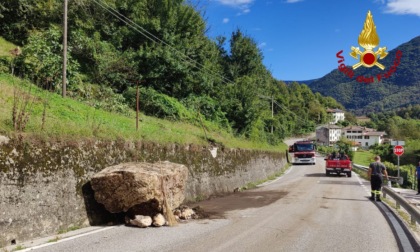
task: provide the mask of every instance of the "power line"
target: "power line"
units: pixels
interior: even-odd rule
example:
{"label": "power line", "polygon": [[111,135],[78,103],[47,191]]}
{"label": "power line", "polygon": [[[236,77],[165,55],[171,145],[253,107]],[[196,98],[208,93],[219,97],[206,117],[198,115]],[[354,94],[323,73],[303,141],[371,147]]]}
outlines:
{"label": "power line", "polygon": [[159,42],[169,47],[170,49],[183,58],[184,62],[191,64],[195,68],[204,70],[207,73],[215,77],[215,76],[219,77],[224,84],[234,84],[234,82],[219,74],[212,71],[208,69],[202,64],[196,61],[187,55],[186,55],[175,48],[171,45],[157,37],[127,17],[120,13],[115,9],[106,3],[101,2],[97,0],[92,1],[97,4],[111,14],[120,20],[151,41],[156,43]]}
{"label": "power line", "polygon": [[[94,0],[92,1],[101,7],[115,17],[151,41],[156,43],[159,42],[169,47],[172,51],[181,56],[182,60],[187,63],[198,69],[200,69],[199,67],[207,73],[215,77],[219,77],[224,84],[235,84],[233,81],[223,76],[208,69],[202,64],[196,61],[187,55],[181,52],[163,40],[151,33],[147,30],[130,19],[119,12],[114,8],[109,5],[109,4],[101,2],[98,0]],[[272,102],[282,109],[292,114],[299,120],[304,123],[308,122],[302,119],[292,111],[282,105],[278,104],[276,101],[272,100]],[[263,96],[259,96],[263,98],[268,98]],[[281,126],[284,130],[286,129]]]}
{"label": "power line", "polygon": [[272,100],[273,103],[277,105],[277,106],[285,111],[286,111],[292,114],[299,120],[304,123],[308,122],[307,121],[303,119],[302,119],[296,114],[284,106],[280,104],[279,104],[275,101],[271,98],[273,97],[262,96],[264,95],[257,95],[261,98],[268,99]]}
{"label": "power line", "polygon": [[282,105],[280,105],[276,102],[274,101],[275,104],[281,108],[282,108],[290,113],[294,114],[298,120],[299,120],[304,123],[308,122],[306,121],[308,120],[305,120],[300,117],[296,114],[287,108]]}

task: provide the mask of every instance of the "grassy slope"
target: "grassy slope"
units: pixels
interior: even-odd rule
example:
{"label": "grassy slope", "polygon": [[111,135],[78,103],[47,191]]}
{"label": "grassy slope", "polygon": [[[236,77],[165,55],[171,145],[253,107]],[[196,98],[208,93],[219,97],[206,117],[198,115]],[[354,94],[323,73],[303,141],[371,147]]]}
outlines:
{"label": "grassy slope", "polygon": [[[30,83],[6,74],[0,74],[0,133],[12,134],[14,130],[12,124],[12,113],[15,91],[17,91],[19,104],[20,107],[25,93],[30,93],[31,97],[28,109],[30,116],[24,133],[28,135],[47,139],[52,138],[78,140],[89,138],[104,139],[112,140],[116,139],[153,141],[160,143],[198,144],[207,146],[206,136],[227,147],[249,149],[258,149],[276,151],[283,151],[287,148],[285,144],[275,147],[265,144],[257,143],[233,137],[235,136],[214,126],[209,122],[205,122],[208,132],[204,133],[203,128],[186,123],[163,120],[141,114],[138,132],[135,127],[135,113],[131,110],[131,117],[99,110],[69,98],[65,99],[58,95],[40,89]],[[10,50],[16,48],[16,46],[0,37],[0,57],[10,56]],[[46,107],[45,120],[43,128],[43,118],[44,106]]]}
{"label": "grassy slope", "polygon": [[11,56],[10,51],[11,50],[15,49],[16,47],[15,45],[5,40],[3,39],[5,38],[0,37],[0,57],[3,56],[9,57]]}
{"label": "grassy slope", "polygon": [[[68,98],[64,99],[59,95],[41,90],[30,83],[6,74],[0,74],[0,132],[10,134],[14,132],[11,121],[15,90],[19,90],[19,102],[23,101],[24,93],[31,93],[30,104],[27,109],[31,113],[24,133],[30,135],[45,138],[52,138],[78,140],[89,138],[106,139],[147,140],[162,143],[196,144],[207,145],[203,128],[186,123],[163,120],[141,114],[141,121],[137,132],[135,128],[135,116],[134,111],[128,116],[102,111]],[[285,145],[275,147],[264,144],[252,142],[237,138],[222,130],[214,129],[207,133],[208,137],[213,139],[227,147],[250,149],[259,149],[277,151],[286,149]],[[46,105],[46,112],[44,128],[42,128],[44,105]]]}
{"label": "grassy slope", "polygon": [[358,151],[354,153],[353,163],[365,166],[369,166],[370,163],[374,161],[373,159],[375,155],[371,152],[367,151]]}

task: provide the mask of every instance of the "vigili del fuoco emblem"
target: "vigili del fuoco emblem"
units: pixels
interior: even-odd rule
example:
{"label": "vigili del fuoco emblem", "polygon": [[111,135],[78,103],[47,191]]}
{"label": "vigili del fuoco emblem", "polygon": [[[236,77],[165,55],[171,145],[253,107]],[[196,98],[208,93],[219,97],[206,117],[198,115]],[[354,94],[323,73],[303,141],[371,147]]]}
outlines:
{"label": "vigili del fuoco emblem", "polygon": [[354,58],[359,60],[359,62],[353,65],[352,68],[355,69],[361,66],[367,67],[369,68],[375,66],[379,67],[381,70],[385,70],[385,66],[378,62],[378,58],[381,59],[385,58],[388,54],[386,47],[379,47],[375,53],[373,49],[379,45],[379,38],[376,32],[376,27],[373,20],[373,17],[370,11],[368,11],[364,25],[363,29],[358,38],[359,45],[365,49],[363,52],[357,47],[351,47],[352,52],[349,54]]}

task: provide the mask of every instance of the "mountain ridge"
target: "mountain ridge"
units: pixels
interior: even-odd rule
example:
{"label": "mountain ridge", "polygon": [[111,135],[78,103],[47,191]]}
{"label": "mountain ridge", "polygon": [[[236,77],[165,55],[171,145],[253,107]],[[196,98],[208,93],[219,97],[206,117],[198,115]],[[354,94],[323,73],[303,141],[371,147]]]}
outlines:
{"label": "mountain ridge", "polygon": [[[338,67],[322,77],[306,84],[314,93],[317,92],[324,96],[331,96],[343,105],[348,110],[353,112],[358,115],[395,109],[409,105],[420,104],[420,35],[411,40],[400,45],[388,52],[387,57],[378,61],[386,67],[384,70],[374,67],[370,68],[360,67],[354,70],[354,74],[351,78],[343,72],[339,71]],[[358,76],[362,76],[366,79],[373,77],[374,82],[366,84],[359,81],[363,78]],[[346,50],[340,55],[344,57],[344,64],[350,56]],[[393,65],[399,63],[394,72]],[[352,67],[347,65],[347,69],[352,69]],[[400,54],[400,61],[396,62]]]}

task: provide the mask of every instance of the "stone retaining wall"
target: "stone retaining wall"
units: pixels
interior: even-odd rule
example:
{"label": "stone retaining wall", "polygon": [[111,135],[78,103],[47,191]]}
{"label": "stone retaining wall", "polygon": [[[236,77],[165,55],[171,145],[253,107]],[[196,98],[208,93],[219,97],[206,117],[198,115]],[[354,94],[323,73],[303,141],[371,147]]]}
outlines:
{"label": "stone retaining wall", "polygon": [[10,245],[13,240],[19,241],[55,234],[61,231],[65,231],[74,226],[80,227],[95,223],[90,212],[92,208],[92,198],[89,180],[92,175],[106,167],[117,164],[131,161],[152,162],[165,160],[186,165],[189,170],[189,175],[186,192],[186,201],[192,201],[207,198],[212,195],[227,193],[250,182],[264,179],[283,168],[287,163],[285,153],[281,153],[222,148],[212,148],[194,145],[182,146],[175,144],[168,144],[164,145],[148,142],[105,141],[61,142],[46,142],[38,140],[29,140],[22,137],[10,138],[0,135],[0,247]]}

